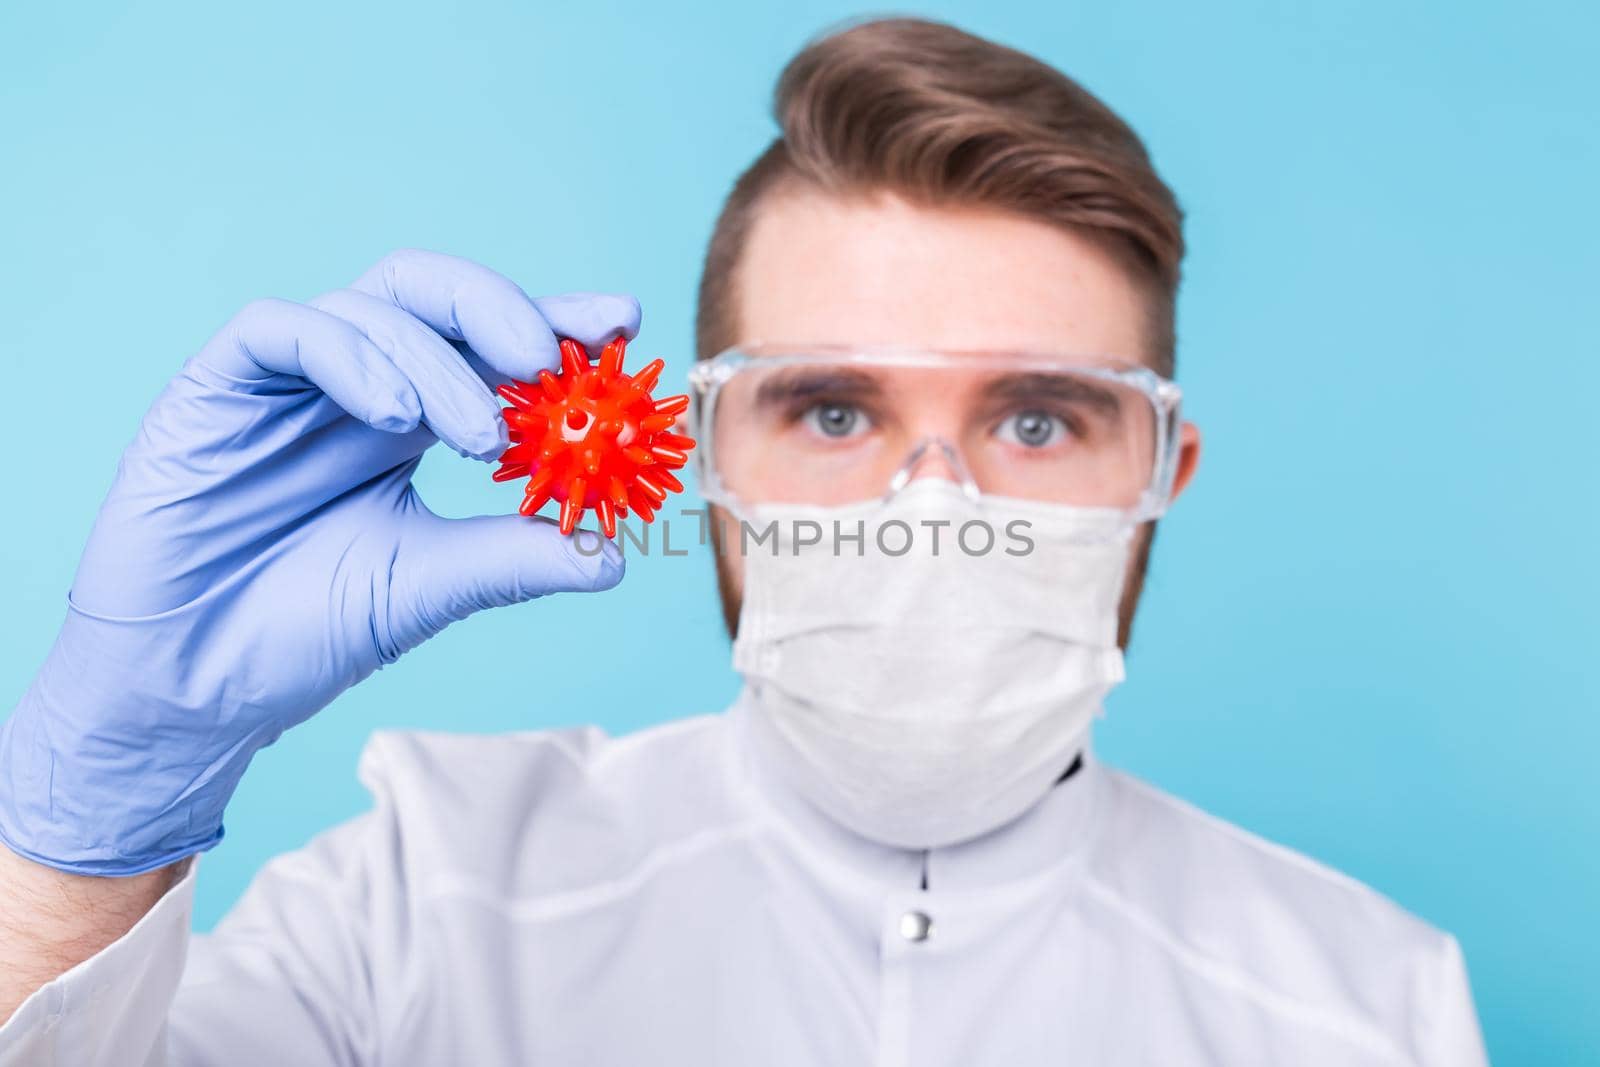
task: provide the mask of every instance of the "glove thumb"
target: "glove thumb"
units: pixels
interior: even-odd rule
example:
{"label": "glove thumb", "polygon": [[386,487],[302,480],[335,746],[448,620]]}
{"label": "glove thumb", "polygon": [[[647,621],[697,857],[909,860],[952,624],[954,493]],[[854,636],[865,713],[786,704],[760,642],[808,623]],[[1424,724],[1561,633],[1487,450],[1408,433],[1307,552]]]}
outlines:
{"label": "glove thumb", "polygon": [[396,656],[452,624],[480,610],[519,603],[556,592],[591,592],[611,588],[621,580],[625,567],[621,547],[592,530],[578,530],[570,537],[561,534],[554,521],[513,515],[447,519],[429,516],[427,535],[415,539],[396,562],[393,596]]}

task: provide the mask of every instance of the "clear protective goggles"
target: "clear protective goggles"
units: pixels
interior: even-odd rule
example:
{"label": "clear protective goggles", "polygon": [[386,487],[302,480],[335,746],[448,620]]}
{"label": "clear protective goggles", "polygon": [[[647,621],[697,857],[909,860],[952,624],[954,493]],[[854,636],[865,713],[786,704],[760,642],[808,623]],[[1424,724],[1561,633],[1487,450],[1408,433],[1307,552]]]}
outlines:
{"label": "clear protective goggles", "polygon": [[1144,366],[1103,360],[1022,353],[750,344],[730,349],[691,368],[692,412],[700,488],[708,499],[731,508],[777,504],[835,506],[888,498],[917,476],[942,476],[961,485],[969,494],[1120,511],[1133,523],[1157,518],[1168,504],[1178,453],[1180,388]]}

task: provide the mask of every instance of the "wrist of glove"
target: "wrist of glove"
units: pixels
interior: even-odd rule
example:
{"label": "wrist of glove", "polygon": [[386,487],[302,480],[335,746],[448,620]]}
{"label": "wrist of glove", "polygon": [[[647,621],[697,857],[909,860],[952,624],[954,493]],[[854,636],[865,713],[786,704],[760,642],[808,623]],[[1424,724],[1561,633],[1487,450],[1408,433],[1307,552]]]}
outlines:
{"label": "wrist of glove", "polygon": [[[223,837],[222,812],[252,756],[282,732],[251,705],[251,679],[206,677],[217,665],[185,647],[194,629],[170,624],[175,613],[203,613],[204,606],[189,605],[150,619],[106,619],[72,608],[48,657],[12,715],[0,727],[0,841],[19,854],[50,867],[83,875],[134,875],[159,868],[215,845]],[[154,666],[186,663],[192,671],[162,669],[160,693],[145,681]]]}

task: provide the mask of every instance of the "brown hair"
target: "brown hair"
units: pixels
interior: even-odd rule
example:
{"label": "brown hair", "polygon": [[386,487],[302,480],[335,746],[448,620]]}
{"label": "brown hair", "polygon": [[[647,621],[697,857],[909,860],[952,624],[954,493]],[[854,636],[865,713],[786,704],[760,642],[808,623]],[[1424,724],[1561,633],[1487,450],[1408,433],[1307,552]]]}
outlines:
{"label": "brown hair", "polygon": [[1071,79],[1033,57],[940,23],[914,19],[887,19],[862,23],[812,42],[788,64],[777,83],[774,108],[782,133],[737,181],[712,232],[699,290],[696,348],[703,359],[738,341],[737,274],[743,247],[759,202],[775,188],[795,181],[845,195],[889,190],[920,203],[994,207],[1058,225],[1098,241],[1122,263],[1148,295],[1152,367],[1170,377],[1175,363],[1174,312],[1183,248],[1181,211],[1136,134],[1106,106]]}

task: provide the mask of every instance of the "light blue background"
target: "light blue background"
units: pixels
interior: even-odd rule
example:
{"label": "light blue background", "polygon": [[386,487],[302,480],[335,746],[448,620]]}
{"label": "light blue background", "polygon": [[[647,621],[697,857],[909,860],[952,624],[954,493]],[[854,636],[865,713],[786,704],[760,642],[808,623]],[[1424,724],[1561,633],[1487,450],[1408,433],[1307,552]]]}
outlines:
{"label": "light blue background", "polygon": [[[1217,813],[1361,878],[1462,939],[1492,1053],[1499,1063],[1572,1062],[1600,1046],[1600,844],[1596,474],[1597,93],[1594,8],[1472,4],[1004,3],[987,0],[922,8],[1053,60],[1106,98],[1142,132],[1189,212],[1190,259],[1181,315],[1180,372],[1207,440],[1201,477],[1164,527],[1125,686],[1100,734],[1107,757]],[[767,97],[781,63],[813,32],[857,10],[841,5],[522,4],[100,6],[6,5],[0,20],[0,345],[5,375],[0,690],[19,694],[53,637],[78,551],[120,449],[164,378],[241,304],[258,295],[304,298],[347,281],[393,246],[445,249],[496,266],[536,293],[593,287],[638,293],[647,312],[638,353],[665,355],[678,385],[691,353],[692,297],[708,227],[733,176],[770,137]],[[554,600],[472,619],[373,679],[260,757],[229,812],[229,839],[206,860],[197,923],[210,926],[266,858],[365,806],[352,772],[363,738],[380,725],[485,731],[593,721],[617,732],[720,706],[733,692],[707,558],[638,560],[615,594]],[[449,514],[510,509],[515,493],[470,464],[437,454],[423,467],[425,497]],[[631,670],[575,669],[598,646],[625,651]]]}

